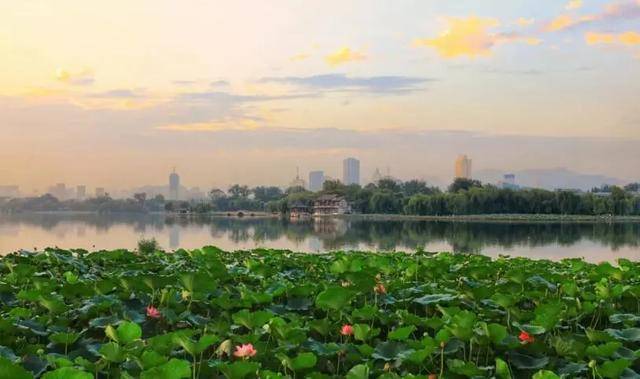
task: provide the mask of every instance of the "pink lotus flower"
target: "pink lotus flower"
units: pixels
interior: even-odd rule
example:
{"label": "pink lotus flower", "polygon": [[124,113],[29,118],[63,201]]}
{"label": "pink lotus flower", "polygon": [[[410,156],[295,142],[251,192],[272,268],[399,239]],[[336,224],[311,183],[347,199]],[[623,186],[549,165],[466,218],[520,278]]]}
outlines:
{"label": "pink lotus flower", "polygon": [[159,310],[155,307],[152,305],[150,305],[146,307],[146,313],[147,317],[155,319],[157,319],[161,318],[161,314]]}
{"label": "pink lotus flower", "polygon": [[244,344],[236,346],[235,351],[233,354],[236,357],[245,359],[256,355],[257,351],[253,346],[253,345],[249,343],[250,344]]}
{"label": "pink lotus flower", "polygon": [[383,295],[387,293],[387,291],[385,287],[382,283],[377,283],[375,287],[374,288],[374,292],[378,294]]}
{"label": "pink lotus flower", "polygon": [[525,344],[532,343],[535,341],[535,337],[532,335],[524,331],[521,331],[519,338],[522,344]]}
{"label": "pink lotus flower", "polygon": [[354,331],[352,326],[348,324],[344,324],[346,325],[343,325],[340,331],[341,334],[345,336],[348,336],[353,335]]}

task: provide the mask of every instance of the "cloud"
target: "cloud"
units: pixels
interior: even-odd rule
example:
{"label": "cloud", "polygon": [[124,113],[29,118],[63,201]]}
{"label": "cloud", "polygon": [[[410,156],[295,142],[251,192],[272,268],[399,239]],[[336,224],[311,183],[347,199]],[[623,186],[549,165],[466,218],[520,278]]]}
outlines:
{"label": "cloud", "polygon": [[565,9],[568,10],[575,10],[581,8],[583,4],[582,0],[571,0],[565,5]]}
{"label": "cloud", "polygon": [[309,58],[312,55],[304,53],[299,53],[301,54],[297,54],[290,57],[289,60],[292,62],[297,62],[305,60]]}
{"label": "cloud", "polygon": [[436,49],[439,55],[445,58],[455,58],[463,56],[473,57],[486,56],[491,55],[491,49],[498,44],[502,43],[519,42],[523,42],[533,45],[540,44],[542,41],[536,38],[524,36],[517,33],[493,33],[489,30],[495,28],[501,25],[497,19],[481,18],[474,16],[464,18],[447,18],[448,28],[436,38],[418,39],[413,44],[417,46],[426,46]]}
{"label": "cloud", "polygon": [[578,16],[573,16],[565,14],[556,17],[545,25],[544,30],[550,32],[559,31],[595,22],[603,22],[621,20],[630,20],[640,18],[640,0],[628,0],[605,5],[603,9],[600,13]]}
{"label": "cloud", "polygon": [[115,90],[104,91],[106,92],[95,93],[88,95],[88,97],[97,98],[124,98],[128,99],[137,98],[141,97],[141,95],[135,91],[127,89],[113,89]]}
{"label": "cloud", "polygon": [[362,53],[352,50],[348,47],[342,47],[333,53],[329,54],[325,58],[326,63],[332,66],[335,66],[351,62],[361,61],[366,59],[366,55]]}
{"label": "cloud", "polygon": [[197,84],[198,82],[194,80],[176,80],[172,82],[174,85],[181,86],[189,86]]}
{"label": "cloud", "polygon": [[214,132],[228,130],[244,131],[257,129],[260,126],[257,119],[251,118],[242,118],[238,119],[228,118],[227,119],[204,122],[180,124],[171,124],[157,127],[154,129],[175,132]]}
{"label": "cloud", "polygon": [[56,80],[64,83],[76,86],[88,86],[94,84],[94,78],[93,73],[90,69],[85,69],[81,71],[73,73],[61,68],[56,70]]}
{"label": "cloud", "polygon": [[522,27],[525,27],[533,24],[535,20],[533,18],[529,18],[529,19],[523,17],[519,17],[516,21],[516,25],[517,24]]}
{"label": "cloud", "polygon": [[376,93],[398,93],[419,90],[426,82],[434,80],[428,78],[404,76],[384,76],[362,77],[350,77],[344,74],[325,74],[302,77],[267,77],[259,80],[263,83],[274,83],[294,85],[313,89],[326,90],[349,91],[356,91]]}
{"label": "cloud", "polygon": [[589,15],[578,17],[574,17],[567,15],[560,15],[547,24],[544,29],[545,31],[552,32],[563,30],[572,27],[597,20],[598,16],[593,15]]}
{"label": "cloud", "polygon": [[177,96],[177,100],[200,102],[217,102],[222,104],[229,103],[256,102],[263,101],[296,99],[317,97],[320,95],[313,93],[298,93],[290,94],[268,95],[240,95],[227,92],[215,91],[204,91],[202,92],[190,92],[182,93]]}
{"label": "cloud", "polygon": [[589,32],[585,33],[585,41],[588,45],[605,44],[615,44],[632,46],[633,45],[640,45],[640,34],[632,31],[620,33],[619,34],[611,33],[607,33]]}
{"label": "cloud", "polygon": [[209,83],[209,85],[213,87],[224,86],[228,86],[229,84],[229,82],[225,80],[216,80]]}

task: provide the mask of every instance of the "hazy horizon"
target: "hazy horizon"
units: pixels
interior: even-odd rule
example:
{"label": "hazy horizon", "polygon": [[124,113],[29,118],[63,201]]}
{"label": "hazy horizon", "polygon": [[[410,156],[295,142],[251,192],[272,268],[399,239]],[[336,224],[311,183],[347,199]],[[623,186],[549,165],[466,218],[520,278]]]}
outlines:
{"label": "hazy horizon", "polygon": [[367,1],[279,2],[275,4],[240,1],[115,1],[97,4],[76,0],[6,2],[0,10],[0,185],[19,185],[26,196],[56,183],[127,189],[149,184],[164,185],[173,166],[177,168],[184,184],[208,189],[233,183],[286,185],[294,178],[297,166],[305,180],[309,171],[322,170],[330,177],[341,178],[341,160],[351,155],[361,160],[361,179],[367,182],[376,168],[402,179],[419,178],[438,184],[452,180],[454,159],[459,154],[468,154],[475,170],[515,171],[563,167],[576,172],[617,178],[624,182],[638,181],[640,156],[640,0],[502,1]]}

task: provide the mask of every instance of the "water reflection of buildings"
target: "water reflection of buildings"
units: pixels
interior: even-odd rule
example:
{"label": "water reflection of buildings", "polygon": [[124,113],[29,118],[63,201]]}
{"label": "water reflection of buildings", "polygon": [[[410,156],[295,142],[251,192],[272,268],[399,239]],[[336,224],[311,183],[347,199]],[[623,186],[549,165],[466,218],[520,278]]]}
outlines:
{"label": "water reflection of buildings", "polygon": [[315,234],[322,238],[338,238],[344,236],[349,228],[349,223],[347,220],[340,218],[317,218],[313,220],[313,229]]}
{"label": "water reflection of buildings", "polygon": [[4,252],[28,247],[34,243],[44,246],[91,246],[97,243],[97,248],[134,247],[141,235],[168,236],[168,249],[195,248],[204,243],[214,245],[218,244],[229,250],[257,246],[312,251],[323,251],[356,248],[376,250],[411,250],[419,248],[465,252],[481,252],[498,247],[507,253],[525,250],[555,249],[561,252],[567,247],[589,246],[606,254],[621,249],[638,249],[640,245],[640,223],[505,223],[406,221],[398,220],[374,221],[355,218],[322,218],[293,222],[287,219],[271,218],[170,217],[163,215],[132,215],[118,214],[106,215],[84,214],[16,214],[0,216],[0,246]]}
{"label": "water reflection of buildings", "polygon": [[172,249],[176,249],[180,248],[180,231],[181,227],[179,225],[175,224],[169,227],[169,247]]}

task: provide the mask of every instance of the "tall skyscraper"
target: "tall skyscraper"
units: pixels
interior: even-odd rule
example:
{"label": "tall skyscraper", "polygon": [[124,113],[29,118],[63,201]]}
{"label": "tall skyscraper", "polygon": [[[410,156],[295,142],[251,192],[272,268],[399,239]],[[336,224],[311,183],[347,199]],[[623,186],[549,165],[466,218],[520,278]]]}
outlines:
{"label": "tall skyscraper", "polygon": [[459,155],[455,162],[455,178],[460,178],[471,179],[472,175],[472,160],[467,157],[467,155]]}
{"label": "tall skyscraper", "polygon": [[65,184],[63,183],[57,183],[57,184],[49,188],[48,191],[49,194],[55,197],[59,200],[66,200],[67,198],[67,189]]}
{"label": "tall skyscraper", "polygon": [[169,179],[169,200],[171,200],[175,201],[179,200],[180,177],[179,176],[176,172],[174,167],[174,171],[170,174]]}
{"label": "tall skyscraper", "polygon": [[515,186],[515,174],[505,174],[503,178],[504,178],[504,183],[510,186]]}
{"label": "tall skyscraper", "polygon": [[86,197],[86,186],[84,185],[78,185],[76,188],[76,199],[79,200],[84,200]]}
{"label": "tall skyscraper", "polygon": [[322,190],[325,179],[323,171],[311,171],[309,174],[309,190],[314,192]]}
{"label": "tall skyscraper", "polygon": [[343,183],[346,185],[356,184],[360,184],[360,161],[354,158],[346,158],[343,162]]}
{"label": "tall skyscraper", "polygon": [[376,168],[373,174],[370,182],[377,185],[380,180],[382,180],[383,177],[381,172],[380,172],[379,168]]}
{"label": "tall skyscraper", "polygon": [[0,185],[0,197],[15,198],[16,198],[20,196],[19,186],[15,185]]}

